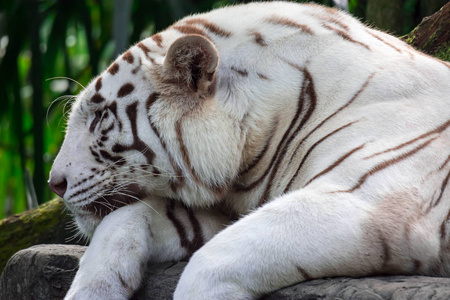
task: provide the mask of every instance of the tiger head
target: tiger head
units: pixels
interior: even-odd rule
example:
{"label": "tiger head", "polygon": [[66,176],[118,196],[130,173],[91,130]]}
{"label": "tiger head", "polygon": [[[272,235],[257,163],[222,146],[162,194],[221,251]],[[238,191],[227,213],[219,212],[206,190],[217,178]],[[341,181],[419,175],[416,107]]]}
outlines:
{"label": "tiger head", "polygon": [[89,237],[102,218],[115,209],[150,196],[179,199],[188,204],[208,206],[226,194],[238,171],[241,160],[243,132],[239,125],[239,118],[216,98],[218,86],[217,70],[219,61],[217,49],[208,39],[196,34],[182,37],[174,37],[167,50],[156,37],[149,38],[132,47],[115,61],[110,67],[91,82],[77,97],[70,114],[65,139],[51,169],[49,183],[52,190],[63,199],[74,215],[80,231]]}

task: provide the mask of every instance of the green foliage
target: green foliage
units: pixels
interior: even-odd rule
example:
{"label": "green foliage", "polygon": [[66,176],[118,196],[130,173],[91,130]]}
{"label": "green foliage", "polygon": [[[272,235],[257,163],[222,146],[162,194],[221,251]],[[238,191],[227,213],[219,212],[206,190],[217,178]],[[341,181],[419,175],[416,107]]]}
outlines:
{"label": "green foliage", "polygon": [[446,43],[440,47],[436,50],[436,52],[435,56],[441,60],[450,61],[450,43]]}
{"label": "green foliage", "polygon": [[[52,197],[45,181],[53,160],[63,139],[65,120],[73,98],[90,80],[111,62],[114,51],[122,51],[126,49],[115,49],[113,29],[118,20],[114,16],[115,1],[103,0],[69,1],[53,0],[18,0],[16,1],[0,1],[0,167],[0,218],[25,210]],[[173,0],[169,1],[155,0],[128,0],[132,5],[131,9],[130,24],[118,24],[131,44],[165,28],[184,15],[245,1],[219,0],[214,1],[202,0]],[[349,10],[359,17],[364,17],[367,0],[349,0]],[[406,4],[412,16],[418,0],[406,0]],[[332,0],[323,0],[319,2],[332,7]],[[33,180],[25,180],[28,174],[32,174]]]}
{"label": "green foliage", "polygon": [[[64,120],[61,120],[67,103],[72,98],[63,95],[74,95],[80,91],[81,86],[73,81],[64,78],[50,79],[59,76],[73,78],[77,81],[87,83],[93,75],[98,72],[101,58],[107,63],[111,58],[105,49],[110,39],[110,19],[102,16],[110,15],[113,8],[110,0],[100,4],[95,1],[58,1],[1,1],[0,8],[0,95],[3,105],[0,110],[0,183],[0,218],[10,214],[20,212],[36,204],[36,199],[40,204],[51,197],[45,181],[52,161],[63,138]],[[34,175],[32,181],[25,180],[28,172]],[[57,99],[52,106],[52,99]],[[27,206],[26,197],[30,199]]]}

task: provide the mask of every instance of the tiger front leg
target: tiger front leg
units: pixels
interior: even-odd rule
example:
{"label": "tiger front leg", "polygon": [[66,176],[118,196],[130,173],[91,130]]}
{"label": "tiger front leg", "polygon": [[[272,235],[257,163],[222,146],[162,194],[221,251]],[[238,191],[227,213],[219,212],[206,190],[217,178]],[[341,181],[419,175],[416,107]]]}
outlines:
{"label": "tiger front leg", "polygon": [[196,299],[253,299],[286,286],[310,279],[337,276],[359,276],[368,275],[377,270],[381,262],[379,249],[366,247],[364,242],[365,236],[364,225],[370,215],[371,207],[362,201],[303,190],[280,197],[269,203],[225,229],[194,254],[184,271],[176,289],[175,300]]}
{"label": "tiger front leg", "polygon": [[226,225],[228,220],[219,214],[212,211],[190,210],[172,200],[154,198],[122,207],[106,216],[98,226],[91,240],[90,245],[80,261],[80,267],[68,292],[65,299],[129,299],[140,285],[148,261],[154,261],[158,262],[180,260],[187,257]]}

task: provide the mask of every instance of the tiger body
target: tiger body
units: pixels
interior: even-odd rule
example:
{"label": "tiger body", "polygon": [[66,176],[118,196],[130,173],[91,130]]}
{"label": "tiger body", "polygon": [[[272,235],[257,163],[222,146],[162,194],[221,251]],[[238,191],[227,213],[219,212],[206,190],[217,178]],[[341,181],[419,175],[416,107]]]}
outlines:
{"label": "tiger body", "polygon": [[316,5],[270,2],[229,7],[182,19],[166,30],[131,47],[81,93],[72,109],[66,138],[52,169],[50,186],[65,199],[83,233],[93,238],[66,299],[128,299],[138,287],[147,261],[177,260],[192,256],[175,292],[175,299],[249,299],[303,280],[332,276],[365,276],[373,274],[416,274],[450,276],[449,230],[450,202],[448,183],[450,175],[450,65],[422,54],[393,37],[365,26],[345,13]]}

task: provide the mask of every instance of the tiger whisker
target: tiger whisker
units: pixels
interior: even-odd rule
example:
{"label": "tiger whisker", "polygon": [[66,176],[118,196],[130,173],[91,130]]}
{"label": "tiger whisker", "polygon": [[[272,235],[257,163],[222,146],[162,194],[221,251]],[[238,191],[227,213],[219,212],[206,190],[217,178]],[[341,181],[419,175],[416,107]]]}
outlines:
{"label": "tiger whisker", "polygon": [[[140,202],[144,204],[150,208],[154,211],[159,215],[159,214],[151,205],[139,198],[133,195],[127,193],[126,194],[124,188],[129,185],[124,183],[121,187],[121,185],[117,185],[110,191],[106,193],[105,193],[101,196],[97,197],[97,199],[101,198],[105,200],[105,202],[98,202],[98,200],[94,200],[94,201],[90,203],[97,203],[101,204],[110,209],[111,209],[112,212],[116,207],[107,201],[106,201],[105,197],[108,196],[120,195],[128,197]],[[115,199],[113,199],[119,203],[126,205],[128,203]],[[96,193],[97,195],[98,196],[98,193]]]}
{"label": "tiger whisker", "polygon": [[[149,175],[154,176],[158,176],[164,178],[172,178],[174,177],[166,174],[156,174],[150,171],[140,170],[138,170],[142,173],[144,173],[145,174],[140,174],[133,177],[133,182],[135,182],[137,183],[136,179],[147,179]],[[112,181],[118,179],[121,181],[125,175],[129,175],[129,171],[127,170],[123,170],[119,172],[118,172],[115,174],[111,174],[106,177]],[[130,181],[125,181],[128,182]]]}
{"label": "tiger whisker", "polygon": [[[160,216],[160,214],[148,203],[142,200],[135,196],[131,195],[121,192],[116,192],[116,194],[121,195],[128,197],[129,197],[138,201],[144,204],[154,211],[156,214]],[[127,204],[126,203],[115,200],[118,202],[123,204]]]}
{"label": "tiger whisker", "polygon": [[[140,179],[146,179],[146,176],[144,175],[140,176],[136,176],[133,180],[116,183],[116,188],[127,188],[129,185],[134,184],[138,185],[139,187],[140,183],[137,181]],[[159,190],[164,190],[165,186],[164,183],[160,183],[160,186],[156,186],[156,185],[152,188]]]}
{"label": "tiger whisker", "polygon": [[[78,238],[78,240],[74,243],[79,244],[80,244],[80,241],[84,240],[83,244],[86,245],[87,245],[88,240],[88,236],[79,230],[79,228],[74,219],[73,219],[67,224],[66,225],[66,230],[70,231],[75,232],[72,236],[65,239],[65,243],[69,243]],[[73,218],[73,214],[69,214],[72,216]]]}
{"label": "tiger whisker", "polygon": [[47,78],[46,81],[60,79],[65,79],[73,82],[77,84],[84,89],[86,88],[81,84],[81,83],[76,80],[69,77],[61,76],[57,76],[59,77],[55,77]]}
{"label": "tiger whisker", "polygon": [[[177,175],[165,169],[154,165],[148,164],[136,164],[132,165],[127,165],[127,168],[131,168],[132,167],[137,168],[140,170],[138,171],[144,172],[150,175],[156,175],[155,173],[150,171],[144,170],[144,168],[142,166],[152,167],[161,171],[163,173],[158,174],[158,176],[166,177],[179,178],[185,178],[186,176],[181,175]],[[129,171],[124,169],[122,173],[115,174],[113,175],[118,175],[129,174]]]}
{"label": "tiger whisker", "polygon": [[63,108],[63,115],[61,119],[64,119],[65,115],[67,114],[66,109],[67,105],[73,103],[76,96],[74,95],[64,95],[60,96],[51,102],[47,109],[46,114],[46,121],[48,126],[49,124],[49,113],[51,108],[56,102],[60,102],[65,101]]}
{"label": "tiger whisker", "polygon": [[[108,202],[105,198],[105,194],[104,196],[101,196],[92,202],[93,203],[97,203],[102,205],[108,209],[110,209],[112,213],[116,207],[112,204]],[[104,202],[97,200],[100,198],[104,200]]]}
{"label": "tiger whisker", "polygon": [[[148,179],[148,176],[158,176],[164,178],[170,179],[171,178],[175,178],[174,176],[157,174],[154,173],[149,171],[143,171],[142,169],[142,174],[134,176],[133,181],[137,183],[137,179]],[[114,179],[122,178],[125,174],[126,175],[130,173],[125,171],[123,172],[111,175],[110,176],[109,178]]]}
{"label": "tiger whisker", "polygon": [[78,238],[78,240],[74,243],[79,244],[82,240],[84,245],[87,245],[88,240],[88,236],[87,236],[82,232],[80,230],[76,230],[78,231],[72,236],[66,239],[65,240],[66,243],[69,243],[73,241]]}
{"label": "tiger whisker", "polygon": [[74,97],[70,97],[65,103],[63,108],[63,112],[64,112],[63,116],[66,116],[70,111],[70,109],[66,109],[67,107],[67,105],[71,104],[76,101],[76,97],[78,96],[72,96]]}

